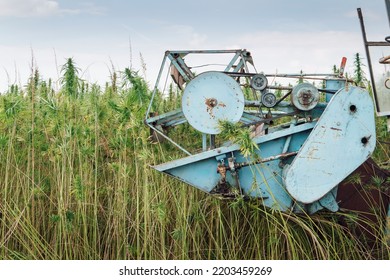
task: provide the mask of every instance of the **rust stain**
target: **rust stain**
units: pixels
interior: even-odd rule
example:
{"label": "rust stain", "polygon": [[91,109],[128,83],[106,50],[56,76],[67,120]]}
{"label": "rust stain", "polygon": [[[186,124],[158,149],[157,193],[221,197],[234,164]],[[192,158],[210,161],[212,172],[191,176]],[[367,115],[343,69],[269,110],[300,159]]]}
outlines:
{"label": "rust stain", "polygon": [[205,105],[207,106],[206,110],[214,120],[215,116],[213,112],[213,109],[216,108],[218,109],[220,107],[226,107],[226,105],[222,102],[218,102],[218,100],[214,98],[206,98],[205,101]]}
{"label": "rust stain", "polygon": [[212,98],[206,98],[205,101],[205,105],[207,106],[206,110],[210,115],[212,118],[216,118],[215,117],[213,113],[214,106],[215,107],[216,107],[218,103],[216,99]]}
{"label": "rust stain", "polygon": [[[390,184],[385,180],[390,177],[390,172],[381,168],[370,158],[353,172],[350,176],[339,184],[336,200],[339,202],[339,207],[358,215],[355,223],[351,224],[345,216],[341,217],[339,222],[350,229],[351,233],[358,238],[364,238],[367,242],[366,246],[371,249],[378,245],[378,234],[386,224],[387,211],[390,204]],[[384,182],[379,186],[374,183],[374,177],[379,178]],[[359,180],[355,182],[352,178],[358,178]]]}

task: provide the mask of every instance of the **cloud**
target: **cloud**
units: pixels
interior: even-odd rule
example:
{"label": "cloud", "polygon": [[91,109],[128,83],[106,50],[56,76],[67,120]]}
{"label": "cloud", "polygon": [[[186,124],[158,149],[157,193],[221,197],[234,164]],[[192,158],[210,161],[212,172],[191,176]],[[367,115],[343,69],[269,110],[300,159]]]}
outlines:
{"label": "cloud", "polygon": [[105,9],[102,7],[97,6],[90,2],[84,2],[78,3],[78,7],[70,9],[61,7],[59,1],[55,0],[0,0],[0,17],[44,17],[67,14],[78,14],[85,13],[99,15],[104,13]]}
{"label": "cloud", "polygon": [[21,17],[42,16],[46,16],[50,15],[57,14],[61,11],[59,5],[58,1],[46,0],[0,0],[0,16]]}

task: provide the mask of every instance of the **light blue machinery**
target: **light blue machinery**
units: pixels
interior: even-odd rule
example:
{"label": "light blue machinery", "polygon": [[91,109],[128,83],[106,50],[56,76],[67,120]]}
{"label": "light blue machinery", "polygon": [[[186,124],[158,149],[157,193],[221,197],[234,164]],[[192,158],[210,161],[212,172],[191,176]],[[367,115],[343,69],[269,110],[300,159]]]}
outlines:
{"label": "light blue machinery", "polygon": [[[390,216],[390,172],[382,169],[370,159],[376,145],[375,110],[378,117],[387,116],[389,133],[390,129],[390,72],[385,66],[390,63],[388,52],[390,36],[386,37],[384,42],[371,42],[367,40],[362,13],[358,11],[371,81],[373,100],[365,89],[358,87],[344,76],[345,58],[343,59],[338,73],[326,74],[264,74],[257,71],[250,53],[244,49],[231,50],[177,51],[166,51],[145,118],[145,122],[150,128],[154,142],[167,140],[186,156],[153,167],[158,170],[212,195],[222,198],[234,198],[239,197],[256,199],[265,206],[276,210],[312,214],[322,210],[333,211],[352,211],[361,218],[352,228],[357,237],[364,235],[367,240],[376,241],[379,230],[385,228]],[[221,135],[221,122],[230,123],[251,129],[251,142],[255,152],[248,154],[241,151],[240,145],[227,141]],[[157,102],[176,95],[181,99],[176,108],[162,111]],[[390,20],[390,0],[385,0],[388,15]],[[367,221],[371,221],[374,227],[367,230]],[[340,224],[349,227],[348,223],[340,219]],[[350,182],[358,176],[360,183]],[[186,141],[182,141],[183,133],[188,136]],[[190,137],[192,144],[186,146]],[[207,57],[203,61],[197,57]],[[210,58],[218,58],[214,63]],[[167,94],[167,84],[171,88]]]}
{"label": "light blue machinery", "polygon": [[[166,51],[144,122],[150,127],[156,140],[166,139],[183,152],[187,156],[153,167],[159,171],[168,174],[207,193],[226,198],[239,196],[257,198],[267,207],[283,211],[305,212],[311,214],[323,209],[338,211],[339,207],[336,199],[338,184],[368,159],[375,149],[376,137],[373,100],[366,90],[355,86],[343,75],[345,64],[344,58],[338,74],[266,74],[257,72],[250,52],[244,49],[237,50],[179,51]],[[257,146],[255,154],[244,156],[239,145],[220,138],[220,121],[226,121],[251,128],[252,140]],[[152,110],[157,94],[165,94],[160,84],[167,84],[170,77],[182,94],[178,108],[156,115]],[[193,135],[199,135],[199,152],[191,147],[184,147],[179,140],[173,140],[174,129],[182,124]],[[200,57],[216,57],[218,63],[206,63],[203,68],[188,65],[194,56]],[[278,78],[278,83],[272,82]]]}

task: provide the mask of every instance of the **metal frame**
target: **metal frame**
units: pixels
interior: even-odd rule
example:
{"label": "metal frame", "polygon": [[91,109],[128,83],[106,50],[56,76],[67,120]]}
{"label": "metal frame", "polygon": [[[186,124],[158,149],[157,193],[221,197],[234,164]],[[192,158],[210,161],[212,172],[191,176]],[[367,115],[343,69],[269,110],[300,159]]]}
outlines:
{"label": "metal frame", "polygon": [[[331,211],[338,211],[338,204],[336,200],[337,184],[350,173],[349,169],[334,168],[334,158],[350,160],[346,167],[360,165],[371,152],[375,142],[375,125],[370,122],[363,127],[356,127],[374,118],[374,106],[361,102],[370,103],[369,93],[358,91],[344,75],[342,70],[337,74],[258,74],[249,51],[243,49],[238,50],[166,51],[145,117],[145,122],[153,132],[158,133],[188,156],[153,166],[157,170],[165,173],[210,194],[224,198],[232,198],[239,195],[261,199],[263,204],[267,207],[283,211],[306,212],[311,214],[325,208]],[[231,93],[224,86],[215,86],[216,80],[236,87],[235,82],[242,89],[248,90],[245,95],[243,112],[239,121],[241,125],[253,128],[252,142],[259,147],[250,158],[241,152],[239,145],[228,142],[214,134],[207,134],[197,126],[201,123],[207,125],[215,119],[202,118],[204,114],[210,114],[208,100],[215,100],[215,104],[221,103],[228,113],[239,106],[224,100]],[[183,92],[182,107],[157,115],[151,112],[152,105],[158,92],[163,73],[170,74],[173,81]],[[220,70],[205,71],[195,74],[187,63],[187,56],[201,54],[209,55],[228,54],[233,55]],[[199,152],[192,153],[168,136],[168,128],[188,123],[199,132]],[[308,188],[316,179],[325,185],[320,190],[313,188],[314,195],[309,197],[294,190],[289,190],[287,182],[299,177],[299,184],[306,183]],[[295,79],[298,85],[293,86],[273,85],[267,83],[270,78]],[[303,82],[304,79],[325,81],[325,88],[313,88],[313,84]],[[267,103],[261,97],[272,93],[277,102]],[[300,160],[302,148],[306,147],[306,158]],[[296,104],[286,101],[288,97],[296,99]],[[273,123],[284,117],[289,117],[277,125]],[[186,114],[186,106],[191,106],[191,115]],[[184,98],[191,92],[195,99]],[[339,69],[345,69],[345,57]],[[251,72],[248,64],[252,64],[255,71]],[[337,149],[331,145],[339,140]],[[274,90],[282,91],[279,97]],[[238,92],[231,96],[235,101]],[[224,119],[226,115],[221,114],[217,117]],[[223,79],[221,73],[231,78]],[[193,125],[187,120],[197,120]],[[294,171],[298,169],[303,179]],[[317,90],[322,94],[319,101]],[[364,154],[358,149],[366,149]],[[219,133],[211,130],[206,133]],[[308,167],[306,159],[311,161]],[[365,133],[368,128],[370,133]]]}
{"label": "metal frame", "polygon": [[[249,79],[259,74],[256,72],[250,72],[248,62],[255,69],[250,52],[245,49],[234,49],[230,50],[170,50],[165,52],[158,76],[153,90],[151,100],[145,115],[145,123],[151,130],[170,142],[188,156],[192,153],[168,136],[162,128],[167,127],[173,127],[187,122],[181,108],[155,116],[151,116],[151,109],[160,85],[163,74],[167,71],[167,62],[169,62],[167,79],[170,72],[172,80],[183,90],[183,85],[195,78],[195,74],[191,70],[192,68],[185,63],[185,58],[190,55],[208,55],[231,54],[231,58],[221,72],[230,76],[238,81],[240,78]],[[241,120],[244,126],[258,125],[264,123],[266,132],[268,129],[268,125],[276,119],[286,116],[291,116],[296,115],[302,117],[306,116],[306,112],[298,112],[290,103],[283,100],[290,95],[292,87],[268,85],[266,90],[280,90],[286,92],[276,103],[273,108],[266,108],[262,105],[261,100],[258,95],[267,91],[261,91],[250,88],[253,100],[245,100],[245,110]],[[343,77],[343,73],[335,74],[316,74],[312,73],[308,74],[298,73],[300,74],[261,74],[266,77],[290,79],[300,80],[298,79],[322,80],[326,79],[335,80],[339,80],[344,84],[347,79]],[[215,148],[215,135],[202,135],[202,151]],[[318,117],[326,106],[326,103],[320,104],[313,110],[314,118]],[[337,90],[324,88],[318,90],[332,96]],[[172,71],[178,76],[172,77]],[[253,107],[256,110],[248,110]],[[331,98],[327,98],[327,102]]]}
{"label": "metal frame", "polygon": [[[381,111],[381,105],[379,102],[378,96],[376,88],[375,79],[373,71],[372,63],[371,58],[370,51],[369,47],[390,47],[390,42],[384,41],[368,41],[367,38],[364,22],[363,16],[361,8],[358,8],[357,11],[360,23],[363,40],[366,54],[369,71],[374,98],[375,105],[377,114],[379,116],[390,116],[390,111],[386,112]],[[389,0],[385,0],[388,16],[389,14],[389,22],[390,20],[390,2]],[[389,38],[390,40],[390,36],[385,38]]]}

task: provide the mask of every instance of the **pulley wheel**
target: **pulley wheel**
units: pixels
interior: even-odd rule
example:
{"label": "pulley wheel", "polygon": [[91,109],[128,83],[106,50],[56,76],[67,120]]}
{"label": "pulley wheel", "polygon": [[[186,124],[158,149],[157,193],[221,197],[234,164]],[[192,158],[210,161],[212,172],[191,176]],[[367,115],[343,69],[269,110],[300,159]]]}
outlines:
{"label": "pulley wheel", "polygon": [[291,100],[294,106],[298,109],[304,111],[308,111],[313,109],[318,104],[319,100],[319,93],[317,88],[313,85],[309,83],[303,83],[294,87],[292,91]]}
{"label": "pulley wheel", "polygon": [[265,75],[261,74],[255,74],[251,79],[251,80],[250,84],[253,89],[261,91],[265,89],[267,87],[268,83],[268,81]]}
{"label": "pulley wheel", "polygon": [[239,85],[234,79],[227,75],[220,72],[211,71],[202,73],[189,82],[184,90],[182,98],[182,111],[185,117],[191,126],[202,133],[211,134],[220,134],[219,121],[225,120],[235,123],[241,119],[244,109],[244,95]]}
{"label": "pulley wheel", "polygon": [[264,106],[268,108],[271,108],[275,106],[277,102],[276,96],[272,93],[270,92],[266,92],[261,95],[261,101]]}

